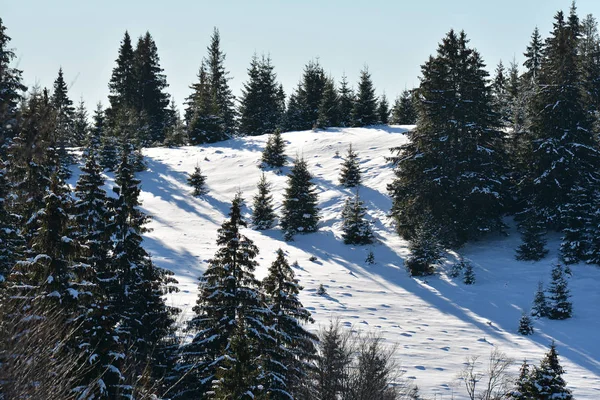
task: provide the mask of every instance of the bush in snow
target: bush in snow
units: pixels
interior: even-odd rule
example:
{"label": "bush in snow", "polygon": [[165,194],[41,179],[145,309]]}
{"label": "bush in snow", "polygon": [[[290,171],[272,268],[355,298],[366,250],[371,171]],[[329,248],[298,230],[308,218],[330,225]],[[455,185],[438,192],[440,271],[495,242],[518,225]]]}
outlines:
{"label": "bush in snow", "polygon": [[370,250],[365,260],[365,263],[369,265],[373,265],[375,262],[374,254],[372,250]]}
{"label": "bush in snow", "polygon": [[196,165],[193,173],[188,176],[187,180],[188,184],[194,189],[192,194],[195,196],[200,196],[204,195],[208,192],[206,186],[206,176],[202,174],[200,167]]}
{"label": "bush in snow", "polygon": [[316,294],[320,296],[322,296],[326,294],[327,292],[323,284],[320,284],[317,290]]}
{"label": "bush in snow", "polygon": [[526,336],[534,333],[534,330],[532,325],[532,321],[530,317],[527,313],[523,312],[519,322],[518,334],[519,333]]}

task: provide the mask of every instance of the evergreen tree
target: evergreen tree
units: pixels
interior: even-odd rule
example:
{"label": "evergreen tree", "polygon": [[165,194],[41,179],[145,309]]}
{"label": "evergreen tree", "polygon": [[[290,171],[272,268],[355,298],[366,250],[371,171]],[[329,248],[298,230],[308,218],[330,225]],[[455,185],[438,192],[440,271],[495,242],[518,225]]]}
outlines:
{"label": "evergreen tree", "polygon": [[242,95],[240,101],[239,112],[240,118],[239,125],[239,129],[241,133],[249,135],[260,135],[272,132],[279,128],[281,124],[283,116],[279,91],[281,87],[277,83],[277,78],[270,58],[263,55],[260,59],[254,53],[248,72],[248,82],[243,84]]}
{"label": "evergreen tree", "polygon": [[582,77],[583,91],[587,108],[594,117],[595,121],[595,130],[598,125],[598,120],[600,108],[600,37],[596,19],[592,14],[588,14],[581,22],[581,36],[579,42],[579,51]]}
{"label": "evergreen tree", "polygon": [[304,68],[302,79],[298,85],[294,98],[296,104],[292,104],[292,97],[290,97],[290,103],[288,107],[288,123],[290,128],[296,130],[306,130],[311,129],[317,126],[320,106],[322,102],[327,80],[323,69],[318,60],[311,60]]}
{"label": "evergreen tree", "polygon": [[566,383],[563,378],[564,370],[560,364],[555,344],[552,343],[548,352],[542,360],[539,367],[535,368],[532,375],[533,398],[540,400],[549,400],[554,399],[569,400],[573,399],[571,392],[566,386]]}
{"label": "evergreen tree", "polygon": [[199,82],[191,86],[194,92],[187,100],[186,116],[188,127],[188,134],[191,144],[196,145],[206,143],[212,143],[227,139],[227,136],[223,130],[220,121],[218,105],[212,92],[209,73],[203,60],[198,75]]}
{"label": "evergreen tree", "polygon": [[548,297],[549,302],[548,307],[548,318],[561,320],[570,318],[572,315],[572,304],[569,298],[571,297],[563,267],[559,263],[553,267],[552,274],[552,280],[548,292],[549,296]]}
{"label": "evergreen tree", "polygon": [[277,130],[269,136],[265,147],[262,154],[262,163],[263,167],[267,167],[280,168],[284,166],[287,162],[285,154],[285,143],[283,139],[279,130]]}
{"label": "evergreen tree", "polygon": [[27,89],[22,83],[22,71],[10,65],[16,57],[14,50],[9,45],[11,38],[7,35],[5,27],[1,18],[0,19],[0,116],[0,154],[4,154],[9,141],[16,133],[15,128],[17,124],[17,115],[18,105],[22,98],[23,94]]}
{"label": "evergreen tree", "polygon": [[2,296],[2,287],[8,274],[17,261],[22,258],[24,250],[24,240],[18,229],[18,225],[20,224],[19,217],[9,211],[7,201],[10,192],[10,188],[6,178],[5,162],[0,157],[0,251],[0,300]]}
{"label": "evergreen tree", "polygon": [[387,125],[389,122],[390,113],[389,104],[387,98],[385,94],[383,94],[380,99],[377,112],[378,114],[378,122],[382,124]]}
{"label": "evergreen tree", "polygon": [[501,122],[502,126],[509,126],[511,119],[511,112],[509,95],[508,90],[508,80],[504,66],[501,59],[496,68],[494,77],[492,83],[492,88],[493,104],[496,110],[500,115]]}
{"label": "evergreen tree", "polygon": [[265,384],[265,394],[270,399],[287,399],[302,398],[295,393],[301,382],[305,380],[308,372],[312,367],[311,362],[315,359],[316,353],[315,343],[318,339],[315,335],[305,330],[301,324],[314,322],[309,311],[303,306],[298,297],[302,288],[299,284],[282,250],[278,248],[276,260],[270,266],[268,275],[263,281],[263,286],[270,310],[268,324],[274,333],[275,340],[267,351],[265,359],[266,363],[262,373]]}
{"label": "evergreen tree", "polygon": [[518,333],[525,336],[531,335],[534,333],[534,329],[532,325],[532,321],[530,317],[527,313],[523,312],[519,321]]}
{"label": "evergreen tree", "polygon": [[271,194],[271,184],[267,181],[264,173],[263,172],[257,186],[258,191],[253,200],[252,224],[255,229],[264,230],[272,228],[275,222],[276,215],[274,214],[273,198]]}
{"label": "evergreen tree", "polygon": [[372,125],[376,124],[378,120],[377,109],[377,102],[375,96],[375,92],[368,68],[366,67],[361,71],[359,83],[353,110],[353,116],[354,126],[358,127]]}
{"label": "evergreen tree", "polygon": [[516,259],[526,261],[539,261],[547,255],[548,251],[545,247],[546,241],[544,238],[544,229],[543,225],[539,219],[530,211],[525,213],[526,215],[524,222],[521,225],[523,242],[516,251]]}
{"label": "evergreen tree", "polygon": [[464,273],[463,279],[463,283],[467,285],[471,285],[475,283],[475,277],[473,267],[471,263],[467,263]]}
{"label": "evergreen tree", "polygon": [[315,390],[314,396],[306,398],[314,398],[320,400],[336,399],[344,395],[348,381],[348,372],[352,359],[353,348],[350,344],[349,334],[343,331],[338,322],[330,322],[329,326],[323,330],[319,336],[319,346],[318,350],[319,354],[316,365]]}
{"label": "evergreen tree", "polygon": [[126,30],[120,46],[116,63],[117,64],[113,70],[109,84],[109,97],[110,107],[106,111],[110,126],[116,124],[115,120],[119,112],[124,109],[132,108],[136,105],[137,89],[137,81],[135,69],[135,55],[130,36]]}
{"label": "evergreen tree", "polygon": [[417,127],[408,133],[410,141],[398,148],[391,149],[397,154],[390,159],[396,166],[395,172],[396,178],[388,188],[393,199],[392,214],[400,235],[409,240],[414,236],[416,229],[425,223],[424,217],[429,216],[432,222],[447,229],[439,239],[445,245],[458,246],[469,240],[480,238],[483,233],[503,230],[502,216],[505,194],[504,174],[505,158],[503,134],[498,128],[499,122],[497,114],[493,112],[490,91],[483,62],[478,52],[467,47],[468,41],[464,32],[457,34],[451,30],[439,46],[437,55],[429,59],[422,67],[423,76],[418,92],[419,117]]}
{"label": "evergreen tree", "polygon": [[306,129],[306,125],[304,121],[304,110],[299,97],[298,92],[299,89],[297,87],[296,91],[291,94],[288,101],[285,117],[285,126],[287,131],[303,130]]}
{"label": "evergreen tree", "polygon": [[410,256],[405,261],[405,265],[408,269],[411,276],[424,276],[433,274],[436,265],[438,264],[442,254],[442,248],[431,224],[425,224],[418,229],[413,238],[409,243]]}
{"label": "evergreen tree", "polygon": [[542,281],[538,282],[538,287],[534,297],[531,313],[532,316],[536,318],[541,318],[549,316],[549,307],[546,298]]}
{"label": "evergreen tree", "polygon": [[268,334],[268,329],[262,322],[268,313],[259,290],[259,283],[254,276],[254,270],[258,264],[255,259],[259,251],[253,242],[240,232],[248,224],[243,220],[241,208],[244,201],[239,194],[233,200],[228,219],[222,225],[218,232],[217,244],[219,248],[200,279],[198,299],[194,308],[195,316],[188,324],[188,329],[195,334],[191,342],[184,346],[180,371],[183,377],[177,397],[194,399],[210,397],[208,391],[216,391],[221,398],[243,398],[242,394],[258,394],[255,389],[258,363],[262,362],[261,351],[273,338]]}
{"label": "evergreen tree", "polygon": [[286,240],[292,240],[294,235],[298,233],[309,233],[317,231],[319,218],[317,205],[318,199],[314,184],[306,162],[303,158],[297,158],[288,176],[288,184],[284,196],[281,224]]}
{"label": "evergreen tree", "polygon": [[353,126],[352,111],[354,107],[354,99],[355,97],[352,89],[348,85],[347,78],[344,74],[340,83],[338,94],[338,109],[340,122],[340,126],[344,127],[348,127]]}
{"label": "evergreen tree", "polygon": [[320,128],[337,127],[340,123],[339,100],[338,95],[333,78],[327,78],[325,82],[323,93],[322,100],[319,106],[319,111],[317,125]]}
{"label": "evergreen tree", "polygon": [[365,219],[366,215],[366,207],[364,207],[364,203],[360,198],[357,189],[355,196],[351,199],[350,197],[346,199],[342,214],[342,228],[343,232],[342,236],[345,244],[363,245],[372,243],[374,238],[370,222]]}
{"label": "evergreen tree", "polygon": [[165,145],[169,147],[178,147],[187,145],[189,141],[187,134],[186,128],[182,119],[181,118],[180,113],[173,100],[169,112],[171,120],[167,125],[168,127],[165,133]]}
{"label": "evergreen tree", "polygon": [[577,185],[572,187],[568,197],[568,202],[563,205],[565,211],[563,215],[564,223],[562,242],[560,248],[560,253],[562,261],[566,264],[572,264],[586,260],[592,247],[593,236],[596,229],[593,207],[595,200],[595,195],[590,190]]}
{"label": "evergreen tree", "polygon": [[400,96],[396,99],[392,108],[391,114],[391,118],[390,122],[393,124],[398,124],[411,125],[417,123],[417,114],[413,92],[405,89]]}
{"label": "evergreen tree", "polygon": [[532,34],[530,43],[527,47],[524,55],[526,59],[523,64],[527,70],[523,75],[523,79],[528,83],[537,82],[542,65],[542,59],[544,51],[544,44],[538,29],[536,26]]}
{"label": "evergreen tree", "polygon": [[513,400],[532,400],[535,392],[532,381],[532,375],[526,360],[525,359],[520,369],[519,377],[515,383],[515,387],[508,393],[507,398]]}
{"label": "evergreen tree", "polygon": [[187,179],[188,185],[194,189],[192,195],[197,197],[205,195],[208,192],[206,186],[206,176],[202,174],[202,172],[199,166],[200,165],[196,165],[193,173],[189,175]]}
{"label": "evergreen tree", "polygon": [[88,119],[88,115],[86,107],[84,102],[82,98],[74,112],[73,123],[73,132],[74,136],[73,141],[73,145],[78,146],[84,146],[87,144],[85,142],[88,137],[89,126]]}
{"label": "evergreen tree", "polygon": [[348,151],[346,157],[343,162],[341,167],[340,174],[340,184],[345,187],[350,188],[359,186],[362,180],[361,176],[360,165],[358,161],[358,155],[352,148],[352,144],[349,144]]}
{"label": "evergreen tree", "polygon": [[55,130],[54,136],[52,141],[57,150],[60,161],[60,173],[62,178],[67,179],[72,175],[68,167],[74,162],[73,158],[69,153],[66,147],[74,145],[74,117],[75,111],[72,100],[68,96],[68,88],[64,78],[62,68],[59,68],[58,76],[54,82],[51,103],[55,110],[54,114],[56,119]]}

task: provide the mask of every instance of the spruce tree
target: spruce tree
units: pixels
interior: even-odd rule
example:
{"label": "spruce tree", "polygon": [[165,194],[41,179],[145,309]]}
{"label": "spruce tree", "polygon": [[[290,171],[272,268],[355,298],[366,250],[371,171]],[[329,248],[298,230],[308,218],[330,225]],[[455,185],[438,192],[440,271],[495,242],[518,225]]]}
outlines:
{"label": "spruce tree", "polygon": [[306,124],[304,121],[304,107],[302,104],[302,100],[299,96],[298,92],[300,88],[297,88],[295,92],[292,92],[289,98],[285,115],[285,131],[291,131],[302,130],[307,129]]}
{"label": "spruce tree", "polygon": [[418,92],[419,101],[418,106],[419,116],[417,127],[408,133],[410,141],[398,148],[392,149],[396,154],[389,159],[395,164],[395,179],[388,188],[393,199],[391,214],[395,220],[398,232],[404,238],[410,240],[417,229],[425,223],[424,216],[430,216],[433,223],[447,228],[440,239],[443,245],[458,246],[487,232],[502,231],[504,227],[502,216],[505,196],[504,169],[506,162],[503,134],[499,129],[498,115],[493,111],[491,95],[483,62],[477,51],[466,46],[468,41],[464,32],[458,33],[450,31],[439,46],[437,55],[429,59],[422,67],[423,76]]}
{"label": "spruce tree", "polygon": [[349,144],[348,151],[346,157],[343,162],[341,167],[339,180],[341,185],[345,187],[350,188],[359,186],[362,180],[361,176],[360,165],[358,161],[358,155],[352,148],[352,144]]}
{"label": "spruce tree", "polygon": [[17,261],[19,261],[23,256],[25,244],[24,240],[19,231],[18,227],[21,223],[18,216],[9,211],[8,197],[10,192],[10,188],[6,178],[6,170],[5,163],[0,157],[0,299],[2,296],[2,288],[8,274]]}
{"label": "spruce tree", "polygon": [[366,66],[361,72],[353,110],[353,118],[354,126],[359,127],[373,125],[377,123],[379,118],[377,114],[377,103],[374,89],[370,74]]}
{"label": "spruce tree", "polygon": [[228,218],[218,231],[217,243],[219,247],[200,280],[198,297],[194,311],[195,315],[188,324],[188,329],[195,334],[192,340],[182,348],[182,362],[179,369],[183,376],[177,397],[194,399],[210,397],[208,391],[215,391],[223,398],[239,398],[244,393],[257,394],[255,376],[258,366],[262,361],[261,352],[273,338],[269,334],[269,330],[262,322],[269,312],[262,299],[259,289],[259,283],[254,276],[254,270],[258,264],[255,259],[258,254],[258,247],[240,231],[247,226],[242,216],[243,199],[238,193],[233,200]]}
{"label": "spruce tree", "polygon": [[492,88],[493,103],[496,111],[500,114],[500,118],[502,126],[510,126],[511,114],[510,101],[508,91],[508,79],[506,75],[506,70],[501,59],[496,68],[494,77],[491,84]]}
{"label": "spruce tree", "polygon": [[198,73],[198,83],[191,86],[193,92],[191,96],[187,98],[186,118],[188,130],[188,136],[192,145],[196,145],[206,143],[212,143],[228,139],[220,122],[219,111],[218,106],[212,92],[209,74],[204,60]]}
{"label": "spruce tree", "polygon": [[471,263],[467,263],[464,273],[463,279],[463,283],[467,285],[471,285],[475,283],[475,277],[473,267]]}
{"label": "spruce tree", "polygon": [[410,256],[405,260],[405,264],[411,276],[424,276],[433,274],[436,266],[441,258],[442,254],[442,247],[439,242],[438,236],[431,224],[425,224],[418,229],[413,238],[409,243]]}
{"label": "spruce tree", "polygon": [[270,58],[263,55],[260,59],[254,54],[248,70],[248,82],[243,84],[242,95],[240,100],[239,113],[240,117],[239,124],[239,129],[240,133],[253,136],[256,135],[261,135],[275,131],[281,124],[283,116],[279,96],[280,87],[277,83],[277,78]]}
{"label": "spruce tree", "polygon": [[299,398],[296,392],[298,387],[305,379],[312,366],[311,362],[315,359],[317,336],[305,330],[302,324],[314,322],[309,311],[303,306],[298,297],[302,288],[299,284],[282,250],[278,248],[276,260],[271,264],[267,277],[262,282],[270,312],[267,323],[274,333],[274,341],[271,347],[266,350],[265,364],[261,378],[265,383],[264,393],[271,399],[290,399]]}
{"label": "spruce tree", "polygon": [[516,252],[516,259],[526,261],[538,261],[545,257],[548,251],[545,247],[546,243],[544,236],[545,231],[542,222],[534,215],[532,210],[530,210],[524,214],[526,214],[525,220],[521,225],[523,243],[518,248]]}
{"label": "spruce tree", "polygon": [[390,111],[389,104],[387,98],[385,94],[383,94],[380,98],[377,111],[378,117],[378,123],[385,125],[389,124]]}
{"label": "spruce tree", "polygon": [[354,101],[355,97],[352,89],[348,85],[347,78],[344,74],[340,83],[338,94],[338,106],[339,118],[340,126],[344,127],[348,127],[353,126],[352,111],[354,107]]}
{"label": "spruce tree", "polygon": [[109,125],[113,126],[116,122],[117,115],[124,109],[132,108],[136,105],[137,89],[137,82],[135,70],[135,58],[134,49],[128,32],[126,31],[120,46],[115,67],[112,72],[111,78],[109,82],[109,99],[110,107],[106,110],[107,118],[109,121]]}
{"label": "spruce tree", "polygon": [[75,146],[86,146],[86,140],[88,136],[89,127],[87,110],[83,99],[81,99],[74,113],[73,122],[73,135],[74,133],[73,144]]}
{"label": "spruce tree", "polygon": [[[292,129],[301,130],[307,130],[317,127],[319,112],[327,82],[324,71],[318,60],[311,60],[304,68],[303,75],[295,93],[296,108],[291,105],[292,98],[290,96],[290,104],[288,107],[288,125],[293,120]],[[295,116],[291,115],[292,112],[298,113]]]}
{"label": "spruce tree", "polygon": [[262,154],[262,163],[263,167],[282,168],[287,162],[285,154],[285,143],[283,139],[279,130],[275,130],[268,138],[267,142]]}
{"label": "spruce tree", "polygon": [[320,128],[336,127],[340,124],[339,99],[333,78],[330,77],[326,79],[322,100],[319,106],[319,111],[317,125]]}
{"label": "spruce tree", "polygon": [[526,360],[525,359],[520,369],[519,376],[516,381],[513,389],[507,395],[508,399],[515,400],[532,400],[535,393],[535,389],[532,382],[532,374]]}
{"label": "spruce tree", "polygon": [[186,126],[181,118],[180,112],[176,105],[174,101],[172,101],[169,111],[170,119],[167,129],[165,133],[165,146],[173,148],[187,145],[189,141],[187,134]]}
{"label": "spruce tree", "polygon": [[216,105],[216,113],[218,120],[219,131],[228,136],[232,136],[235,131],[235,122],[236,114],[234,105],[235,97],[232,93],[228,83],[230,79],[229,74],[224,65],[226,55],[221,49],[220,38],[220,34],[216,26],[211,37],[211,42],[207,49],[208,53],[206,61],[208,76],[208,80],[211,96],[214,100]]}
{"label": "spruce tree", "polygon": [[366,218],[366,208],[363,201],[360,199],[358,189],[352,199],[349,196],[346,200],[342,213],[342,228],[343,232],[342,236],[345,244],[361,245],[370,244],[373,242],[374,238],[370,222]]}
{"label": "spruce tree", "polygon": [[417,123],[417,113],[415,105],[415,101],[413,96],[413,92],[405,89],[400,96],[396,99],[392,108],[391,114],[391,118],[390,122],[393,124],[398,124],[411,125]]}
{"label": "spruce tree", "polygon": [[552,274],[552,280],[548,292],[548,319],[554,319],[561,320],[570,318],[572,315],[572,304],[569,298],[571,297],[564,271],[562,265],[558,264],[553,267]]}
{"label": "spruce tree", "polygon": [[319,218],[317,205],[318,199],[314,184],[306,162],[303,158],[297,158],[288,176],[288,184],[285,190],[281,220],[281,225],[286,240],[292,240],[294,235],[298,233],[309,233],[317,231]]}
{"label": "spruce tree", "polygon": [[535,294],[533,302],[531,311],[531,315],[536,318],[541,318],[549,316],[549,308],[542,282],[538,282],[538,287]]}
{"label": "spruce tree", "polygon": [[64,78],[62,68],[59,68],[58,76],[54,82],[51,100],[55,115],[56,120],[54,137],[53,138],[53,143],[57,150],[60,162],[60,174],[63,179],[68,179],[71,175],[69,167],[74,161],[73,157],[69,153],[66,147],[74,145],[74,117],[75,111],[72,100],[68,96],[68,88]]}
{"label": "spruce tree", "polygon": [[348,384],[349,374],[349,367],[352,362],[352,355],[354,350],[350,343],[349,333],[343,331],[339,323],[335,322],[330,322],[329,326],[324,329],[319,336],[319,356],[317,360],[315,378],[316,382],[316,386],[314,395],[308,398],[314,398],[320,400],[336,399],[344,395]]}
{"label": "spruce tree", "polygon": [[566,386],[566,382],[562,376],[565,372],[560,364],[555,345],[553,341],[548,352],[542,360],[539,367],[536,367],[532,374],[532,386],[533,390],[532,397],[538,400],[549,400],[554,399],[569,400],[573,399],[571,392]]}
{"label": "spruce tree", "polygon": [[258,192],[254,197],[253,201],[252,220],[252,225],[255,229],[264,230],[272,228],[275,222],[276,216],[274,212],[273,197],[271,194],[271,185],[267,180],[265,175],[263,172],[257,186]]}
{"label": "spruce tree", "polygon": [[197,164],[194,169],[194,172],[189,175],[187,179],[188,185],[194,189],[192,195],[196,197],[205,195],[208,191],[206,187],[206,176],[202,174],[202,172],[199,165]]}
{"label": "spruce tree", "polygon": [[530,335],[534,333],[534,329],[532,325],[532,322],[530,317],[527,313],[523,312],[519,321],[518,333],[522,335],[526,336]]}
{"label": "spruce tree", "polygon": [[542,64],[542,60],[544,49],[544,44],[538,29],[536,26],[532,34],[530,43],[527,47],[524,55],[526,59],[523,64],[527,70],[523,75],[523,79],[528,83],[536,83],[539,77]]}
{"label": "spruce tree", "polygon": [[593,209],[595,201],[597,197],[591,188],[585,188],[578,185],[572,187],[568,197],[568,202],[562,206],[565,208],[563,215],[564,224],[562,240],[560,247],[560,253],[562,261],[566,264],[573,264],[587,259],[593,244],[593,238],[596,234],[597,226],[595,223],[597,213]]}

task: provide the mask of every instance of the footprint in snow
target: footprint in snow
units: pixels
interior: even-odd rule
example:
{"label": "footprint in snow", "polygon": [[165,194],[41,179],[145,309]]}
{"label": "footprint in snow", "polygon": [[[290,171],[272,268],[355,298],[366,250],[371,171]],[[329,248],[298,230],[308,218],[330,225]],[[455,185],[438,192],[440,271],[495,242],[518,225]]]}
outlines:
{"label": "footprint in snow", "polygon": [[427,369],[423,366],[422,366],[418,365],[420,366],[416,366],[413,368],[424,371],[425,370]]}
{"label": "footprint in snow", "polygon": [[404,332],[400,334],[403,336],[408,337],[412,337],[413,335],[409,333]]}
{"label": "footprint in snow", "polygon": [[439,348],[444,351],[449,351],[450,349],[450,347],[447,346]]}
{"label": "footprint in snow", "polygon": [[440,371],[444,371],[445,369],[441,367],[437,367],[433,369],[436,369],[434,370]]}

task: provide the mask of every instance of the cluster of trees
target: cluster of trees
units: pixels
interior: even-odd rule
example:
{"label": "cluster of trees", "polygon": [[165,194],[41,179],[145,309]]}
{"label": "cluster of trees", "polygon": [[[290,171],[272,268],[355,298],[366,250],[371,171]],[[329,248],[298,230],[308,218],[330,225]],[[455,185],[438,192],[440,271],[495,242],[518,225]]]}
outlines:
{"label": "cluster of trees", "polygon": [[393,200],[392,214],[399,234],[410,241],[415,258],[410,268],[416,275],[431,273],[444,248],[455,248],[491,232],[503,232],[505,228],[502,219],[506,214],[514,215],[522,232],[523,244],[518,248],[517,257],[523,260],[538,260],[546,255],[544,235],[548,230],[562,232],[561,257],[564,263],[588,262],[598,264],[598,244],[600,240],[600,215],[593,205],[598,203],[600,191],[598,171],[600,144],[596,131],[599,122],[600,40],[595,19],[590,14],[581,22],[573,4],[567,16],[560,10],[556,15],[553,29],[544,41],[536,28],[525,53],[524,72],[513,62],[507,72],[501,62],[491,80],[478,51],[469,47],[465,32],[450,31],[439,45],[437,52],[422,67],[421,84],[414,92],[417,115],[417,127],[408,133],[410,139],[405,145],[392,149],[394,153],[390,159],[395,165],[395,179],[388,187]]}

